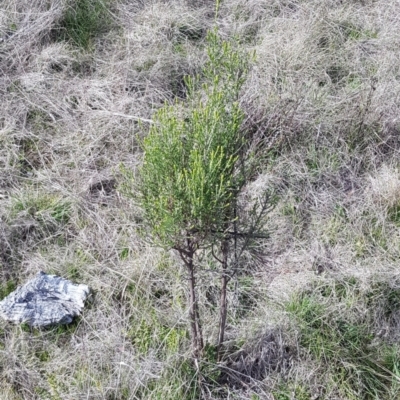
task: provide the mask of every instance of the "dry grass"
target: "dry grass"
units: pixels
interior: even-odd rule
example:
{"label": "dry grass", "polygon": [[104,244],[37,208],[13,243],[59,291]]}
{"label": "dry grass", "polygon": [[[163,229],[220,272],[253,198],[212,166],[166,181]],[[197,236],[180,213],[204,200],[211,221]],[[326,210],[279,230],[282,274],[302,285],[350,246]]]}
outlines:
{"label": "dry grass", "polygon": [[[237,36],[242,46],[258,54],[241,99],[248,129],[265,162],[245,191],[247,202],[255,199],[272,186],[280,198],[268,221],[271,239],[255,243],[258,257],[244,253],[241,275],[229,291],[231,310],[227,330],[227,359],[222,374],[212,362],[203,371],[210,376],[202,391],[203,398],[279,399],[354,398],[334,378],[334,373],[302,348],[300,329],[281,307],[297,291],[316,279],[333,288],[345,275],[362,279],[364,295],[372,287],[380,297],[376,280],[389,282],[399,268],[400,182],[398,155],[400,148],[399,2],[393,1],[356,1],[236,0],[222,3],[215,21],[214,2],[148,1],[135,2],[119,0],[107,6],[107,24],[91,40],[90,48],[84,50],[60,34],[66,12],[74,1],[5,1],[0,14],[0,283],[2,294],[43,270],[88,284],[95,294],[81,319],[71,327],[34,331],[0,322],[0,388],[3,399],[194,399],[197,380],[186,361],[188,356],[186,289],[179,260],[176,256],[148,246],[136,233],[142,222],[138,210],[118,191],[120,162],[133,170],[140,162],[139,139],[146,134],[154,111],[164,103],[185,98],[184,75],[197,73],[205,59],[204,35],[216,22],[223,37]],[[219,277],[207,271],[212,262],[203,254],[199,291],[206,338],[211,344],[215,342]],[[378,345],[398,343],[398,313],[389,321],[379,306],[369,322],[373,333],[386,323],[385,333],[375,335]],[[330,378],[328,387],[322,388],[319,374]],[[385,399],[396,398],[395,384]],[[365,308],[363,296],[351,300]],[[350,319],[355,311],[343,309]]]}

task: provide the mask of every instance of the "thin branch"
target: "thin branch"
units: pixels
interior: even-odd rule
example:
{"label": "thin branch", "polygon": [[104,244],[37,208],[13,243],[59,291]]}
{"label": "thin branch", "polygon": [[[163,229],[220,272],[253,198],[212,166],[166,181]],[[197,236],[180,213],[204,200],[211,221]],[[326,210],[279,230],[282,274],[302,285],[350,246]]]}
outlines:
{"label": "thin branch", "polygon": [[[271,197],[269,193],[266,193],[262,202],[260,211],[258,212],[256,217],[250,227],[249,232],[243,236],[241,232],[236,233],[239,237],[241,236],[245,238],[245,240],[238,253],[233,266],[233,271],[232,278],[237,272],[237,265],[238,261],[250,243],[250,239],[256,238],[269,239],[269,236],[259,235],[254,233],[259,226],[262,218],[269,211],[275,206],[271,201]],[[254,206],[253,210],[256,210],[257,206]]]}
{"label": "thin branch", "polygon": [[94,112],[101,114],[103,114],[111,116],[115,116],[124,118],[128,119],[132,119],[139,122],[143,122],[152,124],[156,124],[155,123],[153,120],[144,118],[137,116],[131,115],[115,112],[113,112],[105,110],[97,110]]}
{"label": "thin branch", "polygon": [[251,231],[249,232],[226,231],[221,231],[214,230],[210,231],[213,233],[217,233],[230,235],[235,238],[240,237],[250,238],[263,239],[269,239],[270,237],[270,235],[253,234]]}
{"label": "thin branch", "polygon": [[187,251],[186,250],[175,247],[172,248],[177,251],[180,257],[186,266],[190,265],[188,260],[190,256],[190,253]]}
{"label": "thin branch", "polygon": [[223,262],[222,260],[218,258],[214,252],[214,246],[212,243],[211,247],[211,251],[213,256],[216,260],[222,264]]}

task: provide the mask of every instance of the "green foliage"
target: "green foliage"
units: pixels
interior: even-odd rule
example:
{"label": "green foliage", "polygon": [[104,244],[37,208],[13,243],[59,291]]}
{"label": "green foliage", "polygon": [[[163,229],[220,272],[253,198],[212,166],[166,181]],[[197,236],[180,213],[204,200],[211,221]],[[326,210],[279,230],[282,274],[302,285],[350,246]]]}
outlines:
{"label": "green foliage", "polygon": [[318,177],[327,172],[332,173],[337,172],[340,168],[341,164],[341,160],[339,154],[324,146],[318,146],[313,143],[309,145],[304,162],[310,174],[315,177]]}
{"label": "green foliage", "polygon": [[388,209],[388,217],[389,221],[393,222],[396,226],[400,226],[400,203],[398,204],[396,204]]}
{"label": "green foliage", "polygon": [[54,400],[61,400],[62,398],[62,392],[61,392],[64,386],[60,379],[57,375],[53,374],[49,374],[47,378],[48,383],[50,388],[51,388],[51,395],[52,393],[51,399]]}
{"label": "green foliage", "polygon": [[334,385],[344,398],[373,399],[389,399],[392,394],[400,395],[398,382],[399,376],[400,354],[397,346],[386,343],[375,336],[374,327],[378,312],[383,315],[389,325],[392,313],[400,311],[400,304],[398,290],[392,289],[384,282],[373,285],[369,291],[362,293],[359,281],[352,278],[328,284],[317,286],[301,293],[288,304],[287,310],[296,317],[301,331],[300,343],[315,359],[323,363],[325,369],[330,372]]}
{"label": "green foliage", "polygon": [[[142,143],[144,157],[135,183],[132,172],[122,169],[126,179],[123,191],[134,198],[143,212],[144,225],[153,243],[164,248],[178,250],[189,272],[191,329],[193,354],[196,359],[204,348],[204,344],[195,291],[196,272],[194,257],[197,250],[209,246],[210,242],[215,244],[224,242],[225,259],[228,260],[227,230],[237,219],[236,204],[239,193],[245,183],[252,157],[245,157],[245,136],[241,129],[244,115],[239,106],[240,90],[245,81],[250,59],[247,54],[236,49],[233,43],[221,40],[216,31],[207,34],[207,48],[208,60],[203,68],[201,76],[184,78],[188,94],[187,103],[178,101],[173,105],[166,105],[156,112],[149,133]],[[145,334],[139,336],[145,338],[143,348],[147,347],[148,328],[144,326]],[[220,318],[220,332],[224,332],[225,316]],[[228,268],[226,260],[224,268]],[[223,340],[222,333],[219,340]]]}
{"label": "green foliage", "polygon": [[347,79],[347,83],[349,88],[355,90],[357,90],[361,88],[363,82],[361,77],[355,74],[350,74]]}
{"label": "green foliage", "polygon": [[391,318],[396,318],[397,313],[400,309],[400,289],[398,286],[398,281],[393,281],[390,286],[387,282],[378,282],[373,284],[370,289],[366,294],[366,303],[368,307],[374,308],[379,310],[390,323]]}
{"label": "green foliage", "polygon": [[71,216],[71,202],[67,201],[56,195],[46,194],[32,192],[30,193],[21,193],[21,195],[13,198],[10,211],[11,217],[15,217],[21,212],[28,214],[39,222],[52,221],[59,224],[67,224]]}
{"label": "green foliage", "polygon": [[[26,116],[27,122],[36,132],[40,132],[47,129],[51,126],[52,120],[48,113],[47,113],[41,109],[37,107],[33,108],[28,111]],[[35,143],[33,138],[28,138],[30,139],[27,144],[28,146]]]}
{"label": "green foliage", "polygon": [[126,259],[128,258],[130,254],[130,250],[129,247],[124,247],[120,250],[119,254],[119,258],[121,261]]}
{"label": "green foliage", "polygon": [[229,219],[235,196],[243,183],[241,175],[235,172],[243,145],[243,137],[240,130],[243,116],[237,100],[248,66],[248,57],[233,48],[232,44],[222,41],[214,31],[207,36],[209,59],[203,70],[202,79],[186,77],[186,82],[189,93],[189,106],[185,107],[180,102],[170,106],[166,105],[157,112],[148,136],[143,140],[144,160],[140,170],[136,196],[144,211],[147,222],[153,235],[164,247],[175,247],[186,240],[182,232],[204,238],[211,232],[221,231]]}
{"label": "green foliage", "polygon": [[9,280],[4,283],[0,285],[0,300],[1,300],[7,296],[16,289],[16,284],[14,280]]}
{"label": "green foliage", "polygon": [[73,321],[69,324],[63,324],[55,326],[51,326],[47,329],[50,329],[57,339],[57,340],[64,341],[68,340],[75,334],[81,320],[81,317],[77,316],[79,317],[75,317]]}
{"label": "green foliage", "polygon": [[74,280],[79,279],[81,274],[81,270],[79,265],[73,264],[72,263],[67,265],[66,272],[67,279]]}
{"label": "green foliage", "polygon": [[10,31],[15,32],[17,31],[17,24],[13,22],[13,24],[12,22],[9,26]]}
{"label": "green foliage", "polygon": [[89,50],[93,44],[93,39],[99,34],[107,30],[110,23],[110,15],[107,8],[107,1],[97,0],[75,0],[74,4],[69,8],[67,10],[60,24],[62,29],[60,36],[61,40],[67,40],[71,42],[75,45],[84,49]]}
{"label": "green foliage", "polygon": [[364,29],[356,24],[350,21],[344,21],[340,23],[339,22],[338,26],[340,34],[345,38],[351,40],[369,39],[373,39],[378,37],[378,33],[376,30]]}
{"label": "green foliage", "polygon": [[34,389],[34,393],[39,396],[40,399],[47,400],[52,400],[52,396],[49,391],[44,388],[43,388],[39,386],[35,386]]}
{"label": "green foliage", "polygon": [[25,322],[20,324],[20,328],[22,332],[31,333],[33,329],[28,323]]}
{"label": "green foliage", "polygon": [[35,355],[41,362],[46,362],[50,360],[51,358],[51,357],[50,353],[46,350],[39,350],[41,351],[37,351]]}
{"label": "green foliage", "polygon": [[214,385],[218,385],[222,372],[222,370],[218,364],[218,350],[217,346],[207,343],[204,348],[203,361],[200,365],[200,370],[201,374],[206,381],[212,386]]}
{"label": "green foliage", "polygon": [[302,385],[290,383],[282,384],[272,392],[275,400],[292,400],[293,398],[297,400],[310,400],[312,397],[308,388]]}
{"label": "green foliage", "polygon": [[129,337],[136,348],[141,354],[145,354],[154,349],[160,355],[175,354],[179,349],[181,345],[187,338],[187,330],[179,327],[170,327],[159,322],[155,316],[151,318],[144,318],[138,323],[132,324],[132,327],[128,333]]}

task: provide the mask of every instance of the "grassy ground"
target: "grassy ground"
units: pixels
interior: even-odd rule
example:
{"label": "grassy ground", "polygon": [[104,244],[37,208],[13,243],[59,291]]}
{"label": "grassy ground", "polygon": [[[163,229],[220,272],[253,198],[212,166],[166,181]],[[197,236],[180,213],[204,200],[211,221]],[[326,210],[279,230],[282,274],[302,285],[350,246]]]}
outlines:
{"label": "grassy ground", "polygon": [[[108,399],[266,399],[271,400],[396,399],[400,398],[400,277],[399,272],[400,182],[399,161],[400,139],[400,39],[400,7],[397,1],[274,0],[222,1],[216,19],[214,1],[78,1],[6,0],[0,12],[0,285],[1,298],[41,270],[90,285],[93,295],[81,318],[70,326],[36,330],[0,321],[0,387],[2,399]],[[230,288],[226,357],[217,365],[213,348],[217,335],[218,280],[206,255],[199,261],[204,268],[199,281],[200,304],[206,339],[209,344],[199,379],[191,364],[187,324],[187,288],[178,256],[152,247],[138,235],[141,213],[121,192],[120,164],[134,171],[141,160],[139,140],[147,134],[154,111],[166,103],[185,98],[184,76],[198,73],[206,59],[204,41],[207,30],[217,25],[223,38],[237,37],[242,47],[257,54],[240,99],[246,117],[244,127],[259,144],[263,165],[243,194],[243,202],[252,204],[270,187],[278,194],[278,204],[269,216],[270,239],[254,242],[254,251],[244,255],[240,275]]]}

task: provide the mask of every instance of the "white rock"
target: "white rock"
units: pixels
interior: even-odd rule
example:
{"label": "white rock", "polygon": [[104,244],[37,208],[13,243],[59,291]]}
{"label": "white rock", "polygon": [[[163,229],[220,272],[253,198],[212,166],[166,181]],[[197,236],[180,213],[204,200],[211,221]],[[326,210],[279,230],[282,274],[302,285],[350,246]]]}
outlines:
{"label": "white rock", "polygon": [[74,317],[79,315],[84,307],[84,303],[90,291],[88,286],[83,284],[76,285],[65,279],[55,275],[48,275],[41,271],[37,277],[28,282],[24,286],[19,287],[0,302],[0,316],[6,320],[19,323],[27,323],[32,326],[42,326],[62,324],[68,324],[72,321]]}

